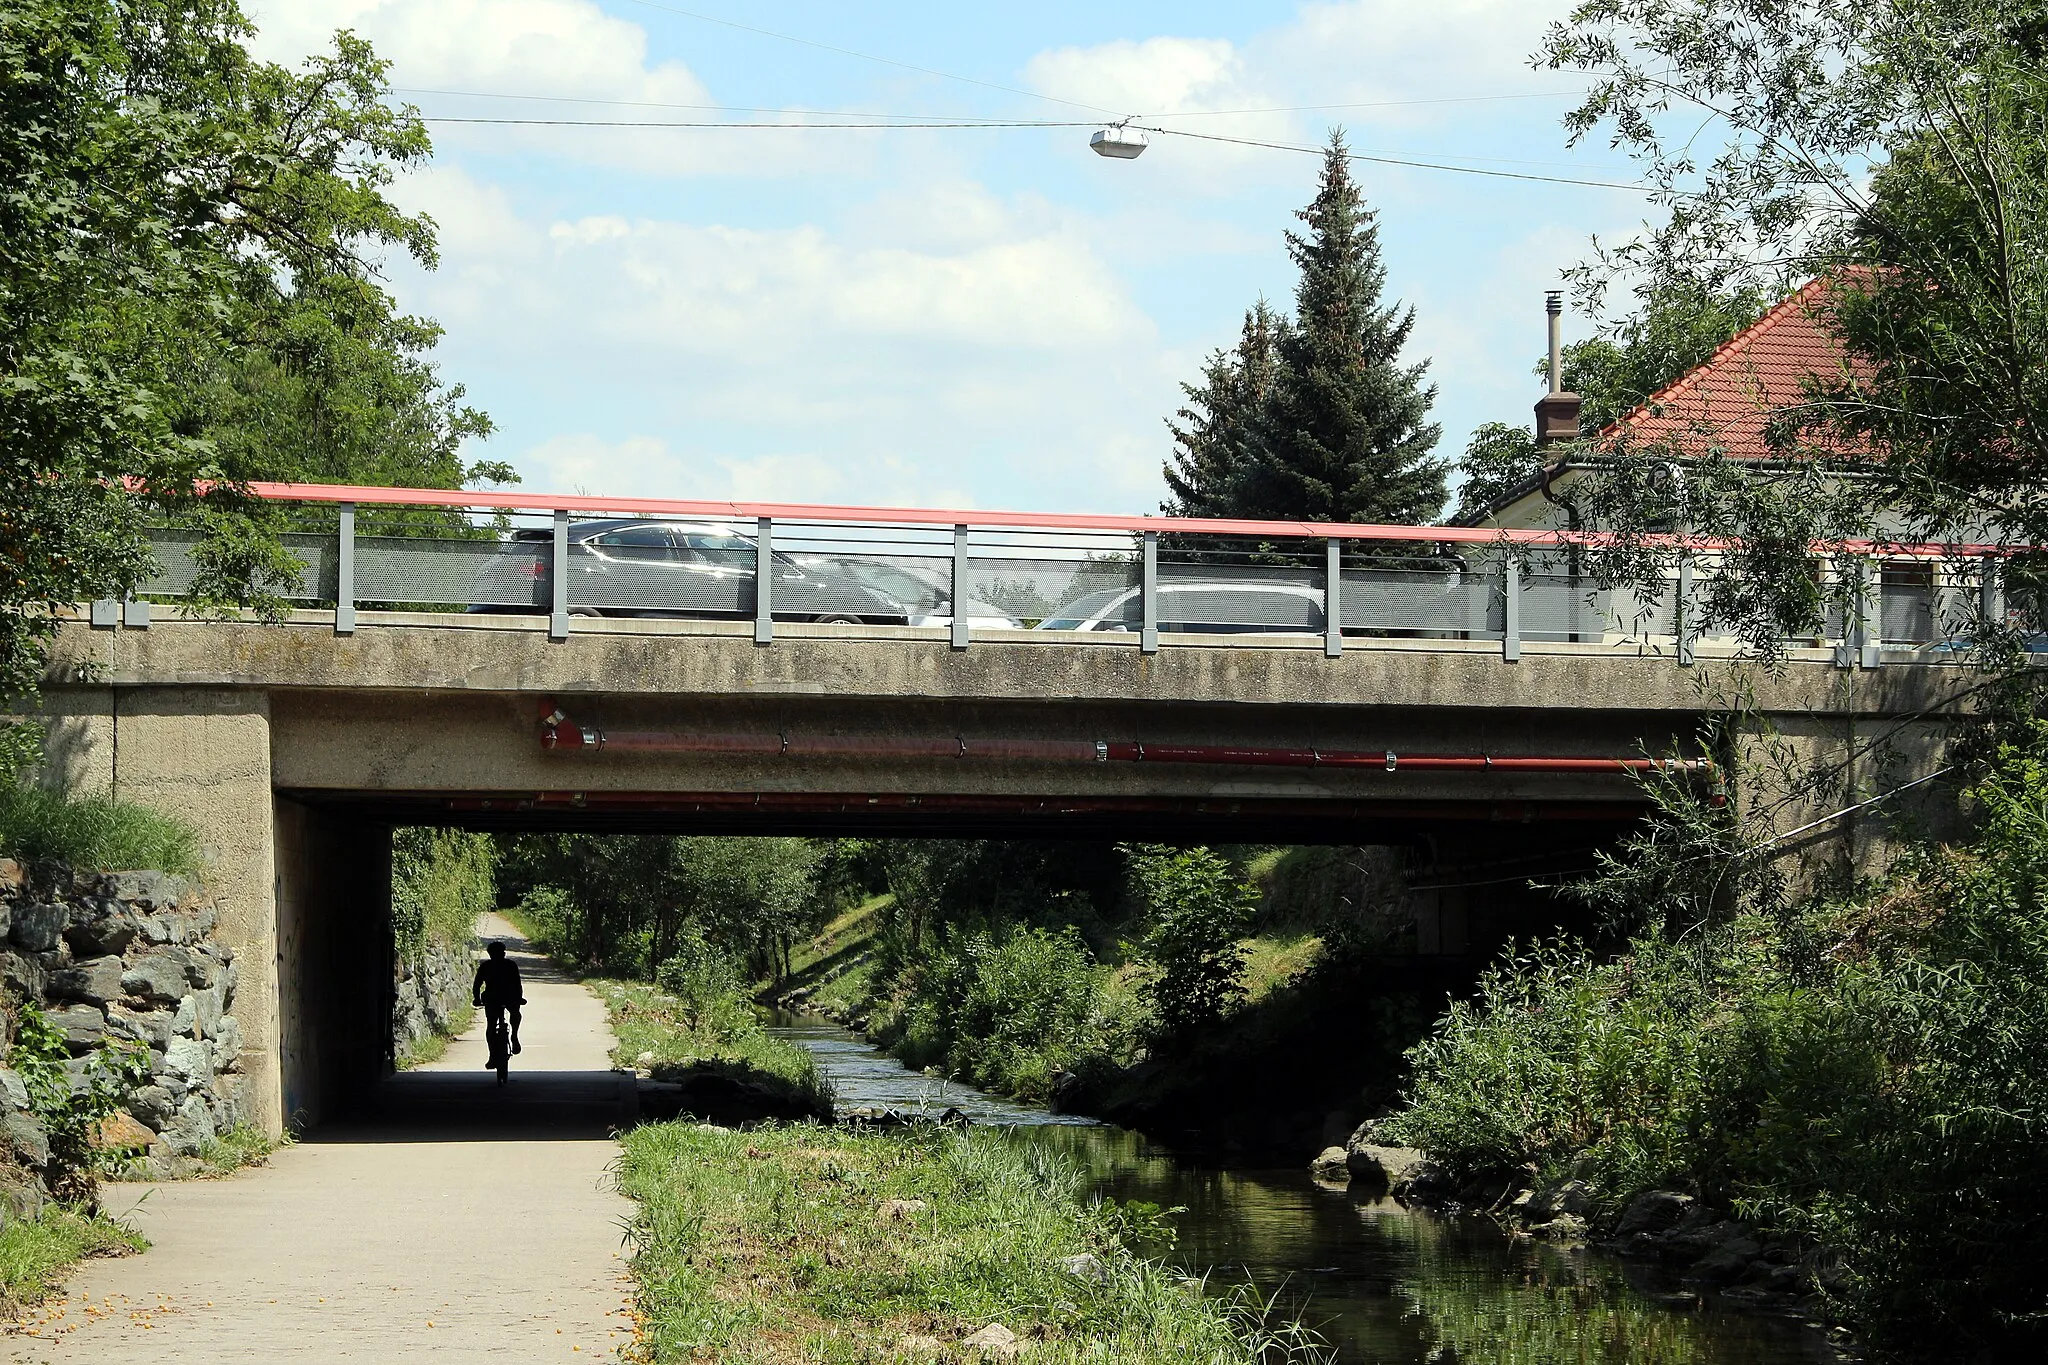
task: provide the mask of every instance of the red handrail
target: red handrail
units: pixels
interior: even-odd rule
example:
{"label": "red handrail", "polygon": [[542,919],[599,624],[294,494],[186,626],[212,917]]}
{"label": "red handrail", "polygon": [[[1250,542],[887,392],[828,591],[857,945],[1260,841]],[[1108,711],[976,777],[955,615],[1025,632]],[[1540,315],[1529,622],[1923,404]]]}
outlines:
{"label": "red handrail", "polygon": [[[253,495],[267,500],[437,507],[447,509],[553,511],[749,521],[763,517],[793,521],[1007,529],[1183,533],[1281,539],[1333,539],[1408,542],[1431,544],[1608,545],[1617,539],[1607,533],[1509,528],[1398,525],[948,509],[867,507],[820,504],[671,499],[253,481],[246,486]],[[1919,558],[2015,554],[2023,547],[1977,544],[1941,545],[1852,540],[1818,545],[1821,552]],[[1658,547],[1710,551],[1730,549],[1734,543],[1723,538],[1664,534],[1643,536],[1636,542]]]}

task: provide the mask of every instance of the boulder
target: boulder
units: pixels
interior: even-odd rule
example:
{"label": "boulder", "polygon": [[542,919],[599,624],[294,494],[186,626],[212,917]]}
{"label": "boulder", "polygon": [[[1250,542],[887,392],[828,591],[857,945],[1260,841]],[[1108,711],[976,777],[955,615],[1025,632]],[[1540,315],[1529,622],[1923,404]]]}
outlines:
{"label": "boulder", "polygon": [[1388,1195],[1404,1203],[1440,1203],[1455,1198],[1458,1192],[1457,1183],[1446,1169],[1434,1161],[1425,1158],[1404,1176],[1389,1182]]}
{"label": "boulder", "polygon": [[0,858],[0,896],[11,896],[21,891],[26,884],[26,874],[21,864],[13,858]]}
{"label": "boulder", "polygon": [[106,1015],[94,1005],[76,1004],[64,1007],[46,1010],[44,1018],[63,1034],[67,1045],[75,1055],[84,1055],[102,1043],[106,1030]]}
{"label": "boulder", "polygon": [[185,964],[180,958],[169,955],[183,951],[178,949],[160,949],[155,953],[132,964],[123,975],[121,984],[128,994],[153,1004],[178,1006],[191,989]]}
{"label": "boulder", "polygon": [[196,1155],[218,1135],[212,1108],[203,1095],[195,1093],[188,1096],[180,1105],[174,1119],[160,1134],[172,1152],[184,1155]]}
{"label": "boulder", "polygon": [[174,1033],[175,1014],[168,1010],[137,1011],[123,1002],[115,1001],[107,1006],[107,1022],[109,1033],[140,1042],[160,1051],[166,1047]]}
{"label": "boulder", "polygon": [[231,1015],[221,1015],[214,1038],[215,1067],[217,1071],[239,1070],[242,1040],[237,1019]]}
{"label": "boulder", "polygon": [[75,907],[64,936],[76,957],[90,958],[123,954],[138,935],[139,928],[136,917],[119,901],[97,900]]}
{"label": "boulder", "polygon": [[126,994],[123,984],[124,965],[120,957],[107,954],[52,971],[47,978],[46,994],[50,999],[88,1002],[97,1006],[122,999]]}
{"label": "boulder", "polygon": [[1091,1253],[1082,1253],[1060,1259],[1060,1265],[1067,1273],[1094,1285],[1105,1285],[1109,1279],[1108,1270],[1099,1257]]}
{"label": "boulder", "polygon": [[0,1130],[24,1163],[33,1167],[47,1166],[51,1156],[46,1133],[39,1122],[29,1113],[17,1111],[6,1114],[0,1121]]}
{"label": "boulder", "polygon": [[1395,1184],[1410,1179],[1417,1170],[1429,1163],[1425,1154],[1416,1148],[1384,1146],[1355,1141],[1345,1148],[1347,1170],[1354,1181],[1371,1189],[1391,1190]]}
{"label": "boulder", "polygon": [[1688,1273],[1688,1277],[1713,1284],[1729,1283],[1745,1277],[1752,1269],[1763,1251],[1762,1245],[1747,1235],[1736,1235],[1720,1243],[1699,1260]]}
{"label": "boulder", "polygon": [[1351,1177],[1346,1149],[1341,1146],[1331,1146],[1322,1150],[1312,1161],[1309,1167],[1312,1177],[1319,1181],[1335,1183],[1347,1183]]}
{"label": "boulder", "polygon": [[1548,1240],[1564,1242],[1585,1240],[1589,1226],[1583,1218],[1572,1214],[1560,1214],[1550,1220],[1531,1229],[1534,1235]]}
{"label": "boulder", "polygon": [[92,1146],[102,1151],[146,1151],[158,1145],[160,1140],[156,1133],[125,1110],[120,1110],[100,1121],[89,1138]]}
{"label": "boulder", "polygon": [[1014,1358],[1022,1352],[1022,1346],[1015,1334],[1000,1323],[992,1323],[965,1338],[962,1342],[963,1347],[990,1356],[1006,1359]]}
{"label": "boulder", "polygon": [[1569,1178],[1526,1191],[1510,1205],[1528,1227],[1544,1224],[1561,1215],[1583,1218],[1592,1206],[1592,1189],[1583,1179]]}
{"label": "boulder", "polygon": [[159,1131],[168,1125],[177,1111],[177,1105],[171,1094],[160,1086],[148,1085],[134,1090],[129,1097],[129,1111],[148,1127]]}
{"label": "boulder", "polygon": [[213,1069],[211,1048],[205,1041],[183,1037],[173,1037],[165,1050],[163,1068],[166,1073],[181,1078],[189,1084],[208,1079]]}
{"label": "boulder", "polygon": [[25,1082],[18,1072],[8,1069],[0,1069],[0,1101],[4,1101],[5,1107],[18,1110],[26,1110],[31,1106]]}
{"label": "boulder", "polygon": [[1616,1236],[1625,1238],[1640,1234],[1662,1234],[1677,1226],[1696,1205],[1691,1195],[1667,1191],[1650,1191],[1639,1195],[1629,1203],[1616,1227]]}
{"label": "boulder", "polygon": [[69,922],[68,913],[63,905],[44,903],[18,907],[11,917],[10,934],[11,940],[29,953],[42,953],[56,949]]}
{"label": "boulder", "polygon": [[191,885],[182,877],[158,871],[124,871],[110,874],[106,880],[106,889],[109,896],[136,906],[141,909],[158,911],[177,909],[192,893]]}
{"label": "boulder", "polygon": [[46,972],[33,956],[20,951],[8,950],[0,953],[0,983],[17,998],[41,999],[45,997]]}

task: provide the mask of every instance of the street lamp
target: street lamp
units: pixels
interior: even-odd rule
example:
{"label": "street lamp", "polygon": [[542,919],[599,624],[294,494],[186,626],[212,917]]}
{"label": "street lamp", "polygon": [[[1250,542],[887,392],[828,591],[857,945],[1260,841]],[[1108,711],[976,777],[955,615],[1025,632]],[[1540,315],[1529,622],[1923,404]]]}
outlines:
{"label": "street lamp", "polygon": [[1133,129],[1124,122],[1098,129],[1090,138],[1090,146],[1098,155],[1119,159],[1134,159],[1141,155],[1148,144],[1148,138],[1143,130]]}

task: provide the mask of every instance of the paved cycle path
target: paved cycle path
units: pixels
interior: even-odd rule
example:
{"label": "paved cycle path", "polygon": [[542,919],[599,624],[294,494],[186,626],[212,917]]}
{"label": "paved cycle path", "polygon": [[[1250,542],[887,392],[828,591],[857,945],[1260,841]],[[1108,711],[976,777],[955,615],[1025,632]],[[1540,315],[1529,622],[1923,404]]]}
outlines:
{"label": "paved cycle path", "polygon": [[491,915],[479,931],[506,939],[526,978],[523,1051],[503,1092],[483,1066],[482,1019],[436,1063],[389,1079],[381,1089],[379,1115],[366,1125],[326,1130],[275,1154],[267,1165],[224,1180],[106,1187],[103,1202],[152,1240],[144,1256],[86,1263],[65,1294],[4,1339],[6,1361],[162,1365],[169,1362],[607,1361],[630,1337],[630,1288],[620,1235],[632,1205],[613,1190],[608,1169],[618,1150],[607,1134],[620,1115],[621,1079],[609,1070],[610,1035],[602,1004],[530,951],[508,923]]}

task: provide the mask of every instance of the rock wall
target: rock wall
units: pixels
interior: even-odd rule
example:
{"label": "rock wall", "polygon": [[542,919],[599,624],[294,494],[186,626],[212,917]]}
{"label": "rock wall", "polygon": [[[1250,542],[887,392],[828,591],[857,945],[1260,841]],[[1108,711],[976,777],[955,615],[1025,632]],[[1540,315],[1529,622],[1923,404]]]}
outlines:
{"label": "rock wall", "polygon": [[431,943],[418,955],[396,957],[393,974],[392,1043],[394,1057],[402,1059],[431,1034],[452,1032],[451,1024],[469,1004],[474,962],[474,939],[454,946]]}
{"label": "rock wall", "polygon": [[[67,1040],[75,1078],[84,1075],[86,1056],[112,1036],[147,1046],[151,1077],[131,1097],[120,1127],[159,1175],[182,1174],[209,1141],[248,1119],[248,1102],[240,1055],[241,1033],[233,1012],[238,969],[231,949],[213,940],[217,909],[200,885],[159,872],[77,873],[56,864],[23,865],[0,858],[0,978],[12,999],[36,1002]],[[0,1068],[0,1129],[24,1165],[40,1173],[51,1159],[46,1136],[29,1107],[24,1083],[14,1071]]]}

